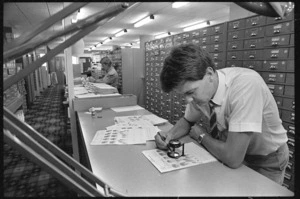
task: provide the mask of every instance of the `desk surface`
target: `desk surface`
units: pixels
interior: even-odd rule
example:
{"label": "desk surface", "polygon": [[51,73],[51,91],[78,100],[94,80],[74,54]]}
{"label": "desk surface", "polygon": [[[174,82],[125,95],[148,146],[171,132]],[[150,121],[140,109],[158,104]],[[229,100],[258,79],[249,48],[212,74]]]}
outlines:
{"label": "desk surface", "polygon": [[[166,173],[160,173],[142,153],[142,151],[156,148],[155,141],[148,141],[146,145],[135,145],[93,146],[90,144],[97,130],[102,130],[106,127],[114,124],[113,118],[117,116],[146,114],[150,112],[143,110],[116,113],[110,109],[102,110],[102,118],[92,118],[91,115],[83,112],[78,112],[78,117],[84,144],[85,144],[91,167],[94,174],[101,177],[106,183],[115,189],[129,196],[293,196],[294,194],[286,188],[277,184],[269,179],[249,168],[244,165],[237,169],[232,169],[218,162],[208,163]],[[172,124],[166,124],[158,127],[164,131],[170,128]],[[189,137],[185,137],[182,141],[193,141]]]}

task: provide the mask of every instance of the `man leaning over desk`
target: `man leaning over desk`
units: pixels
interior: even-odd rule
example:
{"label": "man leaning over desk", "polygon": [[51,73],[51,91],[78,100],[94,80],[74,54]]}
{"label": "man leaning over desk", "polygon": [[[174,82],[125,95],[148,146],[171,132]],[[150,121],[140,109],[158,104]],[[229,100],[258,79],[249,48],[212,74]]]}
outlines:
{"label": "man leaning over desk", "polygon": [[102,70],[106,71],[105,72],[105,76],[104,77],[100,79],[96,79],[92,77],[89,78],[89,81],[92,82],[101,83],[105,83],[114,87],[117,88],[118,84],[118,74],[112,65],[112,64],[111,60],[107,57],[103,57],[100,62],[102,66]]}
{"label": "man leaning over desk", "polygon": [[[156,146],[161,149],[167,149],[167,143],[172,139],[177,139],[189,133],[191,137],[195,139],[220,161],[231,168],[238,168],[243,163],[258,172],[276,182],[282,185],[286,168],[289,158],[289,150],[287,144],[287,132],[284,128],[281,121],[276,103],[268,87],[260,75],[255,71],[247,68],[233,67],[216,70],[211,56],[199,46],[192,44],[184,44],[173,48],[169,55],[164,61],[164,65],[160,77],[162,88],[164,92],[174,91],[184,95],[186,100],[187,104],[184,116],[167,132],[165,141],[158,135],[155,136]],[[205,114],[211,121],[215,120],[216,124],[207,133],[198,121],[201,113]]]}

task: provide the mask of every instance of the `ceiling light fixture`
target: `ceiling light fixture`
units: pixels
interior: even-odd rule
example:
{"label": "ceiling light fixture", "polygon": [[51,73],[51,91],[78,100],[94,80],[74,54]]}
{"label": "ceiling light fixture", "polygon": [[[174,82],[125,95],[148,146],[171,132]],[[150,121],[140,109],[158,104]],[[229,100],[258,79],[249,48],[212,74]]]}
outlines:
{"label": "ceiling light fixture", "polygon": [[115,34],[115,37],[118,37],[124,35],[126,32],[127,34],[127,29],[125,29]]}
{"label": "ceiling light fixture", "polygon": [[152,15],[148,16],[145,18],[141,20],[134,24],[134,27],[139,27],[144,25],[150,22],[154,19],[154,15],[150,14]]}
{"label": "ceiling light fixture", "polygon": [[164,37],[169,36],[172,34],[170,32],[166,32],[168,33],[159,34],[155,36],[155,39],[163,38]]}
{"label": "ceiling light fixture", "polygon": [[111,37],[107,38],[102,42],[104,44],[110,41],[111,39],[110,40]]}
{"label": "ceiling light fixture", "polygon": [[176,2],[172,3],[172,8],[179,8],[187,4],[189,2]]}
{"label": "ceiling light fixture", "polygon": [[193,30],[202,28],[206,27],[210,25],[210,21],[204,21],[206,22],[202,22],[202,23],[190,26],[183,29],[184,32]]}

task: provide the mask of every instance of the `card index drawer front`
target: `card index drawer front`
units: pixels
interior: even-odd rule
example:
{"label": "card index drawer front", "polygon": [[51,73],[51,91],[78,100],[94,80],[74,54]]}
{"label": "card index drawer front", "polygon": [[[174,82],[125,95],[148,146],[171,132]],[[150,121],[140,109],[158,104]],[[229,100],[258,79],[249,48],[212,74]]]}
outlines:
{"label": "card index drawer front", "polygon": [[263,48],[263,39],[254,39],[250,40],[244,40],[244,49],[254,49]]}
{"label": "card index drawer front", "polygon": [[241,51],[234,51],[232,52],[227,52],[227,60],[242,60],[243,58],[243,52]]}
{"label": "card index drawer front", "polygon": [[266,23],[269,24],[278,23],[294,19],[294,12],[292,12],[288,14],[285,18],[277,17],[267,17],[267,19]]}
{"label": "card index drawer front", "polygon": [[202,49],[206,50],[207,52],[211,52],[211,45],[200,45]]}
{"label": "card index drawer front", "polygon": [[246,28],[248,27],[252,27],[264,25],[266,24],[266,17],[264,16],[255,16],[257,17],[253,17],[246,19]]}
{"label": "card index drawer front", "polygon": [[243,65],[243,61],[227,61],[227,62],[226,66],[229,67],[242,67]]}
{"label": "card index drawer front", "polygon": [[286,121],[287,122],[291,122],[293,123],[295,119],[295,112],[293,111],[286,110],[282,110],[282,120]]}
{"label": "card index drawer front", "polygon": [[206,45],[211,43],[210,38],[211,37],[202,37],[204,38],[200,38],[200,45]]}
{"label": "card index drawer front", "polygon": [[261,71],[263,68],[263,62],[261,61],[243,61],[243,67],[252,69],[256,71]]}
{"label": "card index drawer front", "polygon": [[223,53],[211,53],[211,55],[213,59],[213,61],[223,61],[223,55],[222,57]]}
{"label": "card index drawer front", "polygon": [[286,84],[294,85],[295,81],[294,76],[295,78],[295,74],[293,73],[287,73],[286,76]]}
{"label": "card index drawer front", "polygon": [[283,98],[282,97],[274,96],[274,98],[278,107],[284,106],[283,105]]}
{"label": "card index drawer front", "polygon": [[243,41],[241,40],[239,41],[234,41],[228,42],[227,49],[228,50],[238,50],[243,49]]}
{"label": "card index drawer front", "polygon": [[192,38],[195,37],[199,37],[200,35],[200,31],[199,30],[195,30],[190,33]]}
{"label": "card index drawer front", "polygon": [[267,85],[270,90],[272,94],[277,95],[283,95],[284,91],[284,89],[285,89],[283,85],[277,85],[271,84],[267,84]]}
{"label": "card index drawer front", "polygon": [[254,50],[250,51],[244,51],[244,54],[243,59],[247,60],[251,59],[249,60],[258,60],[263,59],[263,52],[265,51],[261,50]]}
{"label": "card index drawer front", "polygon": [[287,63],[289,61],[264,61],[263,64],[263,70],[276,71],[286,71]]}
{"label": "card index drawer front", "polygon": [[285,86],[284,95],[287,96],[294,97],[294,86]]}
{"label": "card index drawer front", "polygon": [[264,37],[264,35],[265,27],[257,27],[259,28],[246,29],[245,32],[245,38],[253,38]]}
{"label": "card index drawer front", "polygon": [[267,59],[275,59],[273,60],[280,59],[286,59],[288,57],[289,49],[287,48],[282,48],[278,49],[265,49],[264,52],[264,58]]}
{"label": "card index drawer front", "polygon": [[266,83],[285,83],[285,79],[286,75],[285,73],[274,73],[266,72],[262,72],[261,74]]}
{"label": "card index drawer front", "polygon": [[202,28],[204,29],[200,29],[199,34],[200,32],[200,37],[204,37],[209,35],[209,29],[207,28]]}
{"label": "card index drawer front", "polygon": [[287,123],[283,121],[282,124],[289,134],[294,135],[295,135],[295,128],[294,124]]}
{"label": "card index drawer front", "polygon": [[224,44],[220,43],[222,44],[215,44],[211,45],[210,52],[220,52],[224,51]]}
{"label": "card index drawer front", "polygon": [[245,28],[245,19],[242,19],[234,21],[228,23],[228,31],[236,30],[240,29]]}
{"label": "card index drawer front", "polygon": [[280,35],[282,36],[270,37],[265,37],[264,42],[264,46],[269,47],[275,47],[280,46],[289,45],[290,35]]}
{"label": "card index drawer front", "polygon": [[239,40],[244,38],[245,30],[238,30],[240,31],[229,32],[228,35],[228,41],[230,41]]}
{"label": "card index drawer front", "polygon": [[219,43],[223,42],[223,37],[225,36],[221,35],[214,35],[216,36],[211,36],[210,38],[210,42],[213,43]]}
{"label": "card index drawer front", "polygon": [[209,32],[210,35],[218,34],[222,34],[224,31],[224,24],[220,24],[222,25],[218,25],[216,26],[210,27]]}
{"label": "card index drawer front", "polygon": [[293,22],[284,22],[286,23],[282,23],[273,25],[266,26],[266,36],[273,36],[281,34],[286,34],[291,33],[291,25],[292,27],[291,23]]}
{"label": "card index drawer front", "polygon": [[291,110],[295,110],[295,100],[290,98],[283,98],[283,100],[282,104],[283,108]]}

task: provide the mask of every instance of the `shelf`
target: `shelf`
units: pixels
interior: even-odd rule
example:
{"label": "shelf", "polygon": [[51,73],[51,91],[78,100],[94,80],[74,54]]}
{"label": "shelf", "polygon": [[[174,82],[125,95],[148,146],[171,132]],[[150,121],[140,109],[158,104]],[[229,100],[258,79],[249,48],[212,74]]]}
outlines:
{"label": "shelf", "polygon": [[10,104],[5,107],[8,108],[11,112],[15,113],[14,112],[20,108],[18,107],[21,107],[23,103],[23,99],[21,95],[20,97],[15,98]]}

